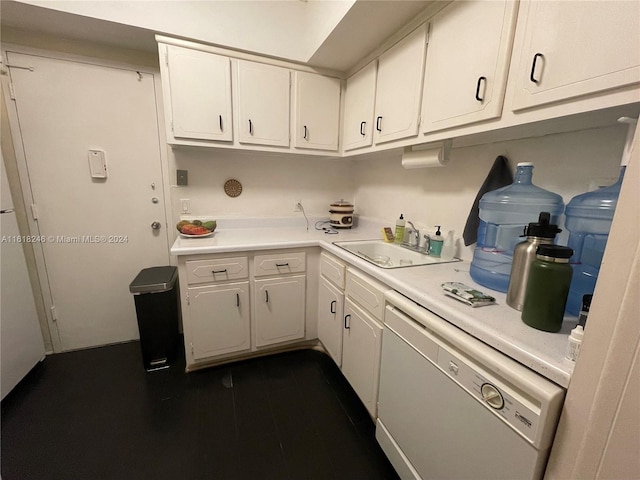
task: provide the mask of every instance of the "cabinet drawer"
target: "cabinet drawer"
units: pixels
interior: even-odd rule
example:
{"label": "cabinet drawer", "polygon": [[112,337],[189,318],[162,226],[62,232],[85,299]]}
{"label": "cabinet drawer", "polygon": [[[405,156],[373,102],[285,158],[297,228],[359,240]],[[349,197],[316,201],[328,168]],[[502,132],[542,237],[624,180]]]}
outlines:
{"label": "cabinet drawer", "polygon": [[341,289],[344,290],[345,286],[345,273],[346,269],[345,265],[332,257],[322,252],[320,262],[320,269],[321,275],[328,279],[328,280]]}
{"label": "cabinet drawer", "polygon": [[384,314],[384,292],[389,289],[384,285],[368,277],[361,273],[348,268],[346,275],[346,287],[345,291],[348,296],[377,319],[382,321]]}
{"label": "cabinet drawer", "polygon": [[188,284],[194,284],[214,282],[219,281],[236,280],[248,278],[248,261],[247,257],[236,257],[232,258],[225,258],[205,260],[191,261],[186,261],[187,280]]}
{"label": "cabinet drawer", "polygon": [[305,257],[305,252],[295,252],[291,253],[285,253],[269,255],[256,255],[254,259],[255,277],[271,275],[305,272],[306,268]]}

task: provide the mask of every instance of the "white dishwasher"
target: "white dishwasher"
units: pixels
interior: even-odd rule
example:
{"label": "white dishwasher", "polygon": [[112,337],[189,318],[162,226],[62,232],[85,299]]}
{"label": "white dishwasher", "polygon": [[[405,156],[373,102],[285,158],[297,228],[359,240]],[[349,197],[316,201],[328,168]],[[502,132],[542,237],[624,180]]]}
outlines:
{"label": "white dishwasher", "polygon": [[396,292],[388,292],[382,348],[379,401],[376,438],[402,479],[539,479],[543,476],[565,394],[565,390],[483,343]]}

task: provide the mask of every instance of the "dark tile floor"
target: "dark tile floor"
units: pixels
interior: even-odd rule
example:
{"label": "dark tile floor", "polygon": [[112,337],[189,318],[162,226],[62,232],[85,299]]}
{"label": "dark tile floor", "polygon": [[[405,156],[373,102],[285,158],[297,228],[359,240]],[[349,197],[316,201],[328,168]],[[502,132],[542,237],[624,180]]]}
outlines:
{"label": "dark tile floor", "polygon": [[365,409],[332,360],[321,352],[305,350],[245,361],[184,374],[184,358],[169,369],[150,373],[144,372],[138,342],[123,344],[50,356],[41,364],[2,402],[1,433],[1,474],[3,480],[81,479],[85,480],[204,479],[293,479],[394,479],[398,477],[374,439],[374,424]]}

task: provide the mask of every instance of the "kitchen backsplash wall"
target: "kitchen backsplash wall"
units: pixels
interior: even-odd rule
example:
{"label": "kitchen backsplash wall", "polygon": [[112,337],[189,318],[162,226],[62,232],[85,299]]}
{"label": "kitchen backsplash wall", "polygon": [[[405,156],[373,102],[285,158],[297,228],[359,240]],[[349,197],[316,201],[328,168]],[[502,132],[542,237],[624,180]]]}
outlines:
{"label": "kitchen backsplash wall", "polygon": [[[476,146],[452,149],[449,165],[442,167],[406,170],[401,165],[401,154],[379,158],[357,160],[354,167],[355,203],[356,211],[361,215],[379,218],[393,228],[396,218],[402,213],[418,227],[425,227],[434,234],[433,225],[442,225],[443,235],[449,230],[454,230],[457,241],[457,255],[469,261],[473,255],[472,246],[464,247],[461,237],[468,214],[479,189],[498,155],[507,156],[512,172],[517,162],[534,162],[533,180],[536,185],[562,195],[566,204],[574,195],[587,191],[592,180],[596,179],[607,180],[612,183],[617,179],[627,128],[623,125],[606,128],[589,130]],[[564,232],[559,238],[560,243],[566,238]]]}
{"label": "kitchen backsplash wall", "polygon": [[[191,214],[197,216],[210,216],[214,218],[244,216],[263,217],[299,217],[304,225],[302,213],[294,211],[295,202],[301,201],[307,216],[329,217],[329,204],[341,198],[352,201],[354,189],[352,161],[344,159],[332,159],[300,157],[253,152],[226,151],[218,149],[192,148],[180,148],[169,151],[169,172],[172,186],[171,194],[174,220],[182,214],[180,199],[190,199]],[[241,195],[234,198],[227,196],[224,191],[224,183],[231,178],[238,179],[243,188]],[[176,169],[187,169],[189,186],[176,186]]]}
{"label": "kitchen backsplash wall", "polygon": [[[626,135],[626,125],[452,149],[449,165],[443,167],[406,170],[401,165],[401,153],[397,151],[352,159],[304,158],[282,155],[198,148],[170,149],[169,159],[174,222],[182,215],[180,198],[190,199],[190,215],[220,217],[299,217],[304,226],[302,214],[294,211],[295,202],[301,200],[308,216],[328,217],[329,203],[342,198],[354,202],[356,214],[376,219],[393,228],[396,219],[401,213],[426,232],[434,233],[433,225],[442,225],[442,231],[455,230],[457,255],[469,261],[473,256],[472,247],[464,247],[461,235],[472,204],[496,157],[501,154],[508,158],[512,171],[518,162],[534,162],[534,184],[562,195],[566,204],[574,195],[587,191],[594,180],[613,184],[619,173],[619,165]],[[227,197],[222,186],[230,177],[239,180],[243,186],[243,193],[237,198]],[[175,186],[176,169],[188,169],[189,186]],[[558,239],[561,243],[567,239],[564,231]]]}

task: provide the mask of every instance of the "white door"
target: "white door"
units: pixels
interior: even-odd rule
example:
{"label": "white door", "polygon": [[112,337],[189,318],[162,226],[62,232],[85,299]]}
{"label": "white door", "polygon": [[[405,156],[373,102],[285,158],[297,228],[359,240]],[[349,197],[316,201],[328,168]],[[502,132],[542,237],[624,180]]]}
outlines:
{"label": "white door", "polygon": [[518,21],[525,29],[520,53],[514,48],[514,60],[519,62],[514,91],[513,106],[515,110],[571,98],[640,82],[640,1],[595,1],[585,2],[541,1],[523,2],[520,7],[521,11]]}
{"label": "white door", "polygon": [[502,109],[517,9],[517,3],[505,0],[491,2],[477,1],[454,2],[436,15],[432,22],[427,53],[423,93],[422,122],[422,133],[499,117]]}
{"label": "white door", "polygon": [[375,144],[415,136],[418,132],[426,46],[426,26],[423,25],[379,57],[375,106],[375,129],[374,136]]}
{"label": "white door", "polygon": [[189,318],[188,327],[193,359],[197,360],[218,355],[250,349],[250,327],[249,286],[248,281],[228,284],[189,288],[188,293]]}
{"label": "white door", "polygon": [[348,298],[345,302],[342,365],[342,371],[352,387],[373,417],[376,417],[382,335],[383,327]]}
{"label": "white door", "polygon": [[338,147],[340,96],[341,88],[339,79],[311,73],[296,71],[294,75],[294,96],[295,100],[294,111],[294,147],[301,148],[337,151]]}
{"label": "white door", "polygon": [[304,338],[305,312],[305,275],[255,280],[255,288],[253,289],[255,343],[257,347]]}
{"label": "white door", "polygon": [[289,147],[290,124],[289,120],[290,112],[290,73],[288,69],[254,62],[238,60],[236,68],[237,76],[238,128],[238,139],[240,143],[279,146]]}
{"label": "white door", "polygon": [[[8,52],[8,64],[33,67],[33,71],[17,68],[10,69],[15,96],[15,103],[37,223],[31,226],[45,240],[40,243],[44,256],[44,266],[40,266],[41,282],[50,285],[44,297],[50,310],[53,342],[55,350],[69,350],[130,340],[138,337],[134,300],[127,287],[142,268],[169,264],[169,260],[154,79],[153,74],[86,63]],[[88,157],[89,150],[100,150],[106,155],[107,179],[91,178]],[[161,229],[152,229],[151,224],[156,221],[161,224]]]}
{"label": "white door", "polygon": [[20,236],[15,212],[13,210],[14,203],[11,196],[4,162],[0,153],[1,172],[0,197],[0,232],[2,236],[2,242],[0,246],[0,368],[0,398],[4,398],[45,355],[45,349],[22,243],[17,241]]}
{"label": "white door", "polygon": [[342,355],[343,320],[344,302],[344,295],[338,288],[334,286],[326,279],[321,277],[320,281],[318,305],[318,336],[327,351],[339,367],[341,365]]}
{"label": "white door", "polygon": [[374,61],[347,79],[345,95],[343,134],[343,143],[345,151],[372,145],[374,107],[376,83],[377,62]]}
{"label": "white door", "polygon": [[178,138],[229,141],[233,140],[232,125],[231,81],[230,58],[205,52],[174,46],[167,46],[171,109],[171,122],[173,137]]}

